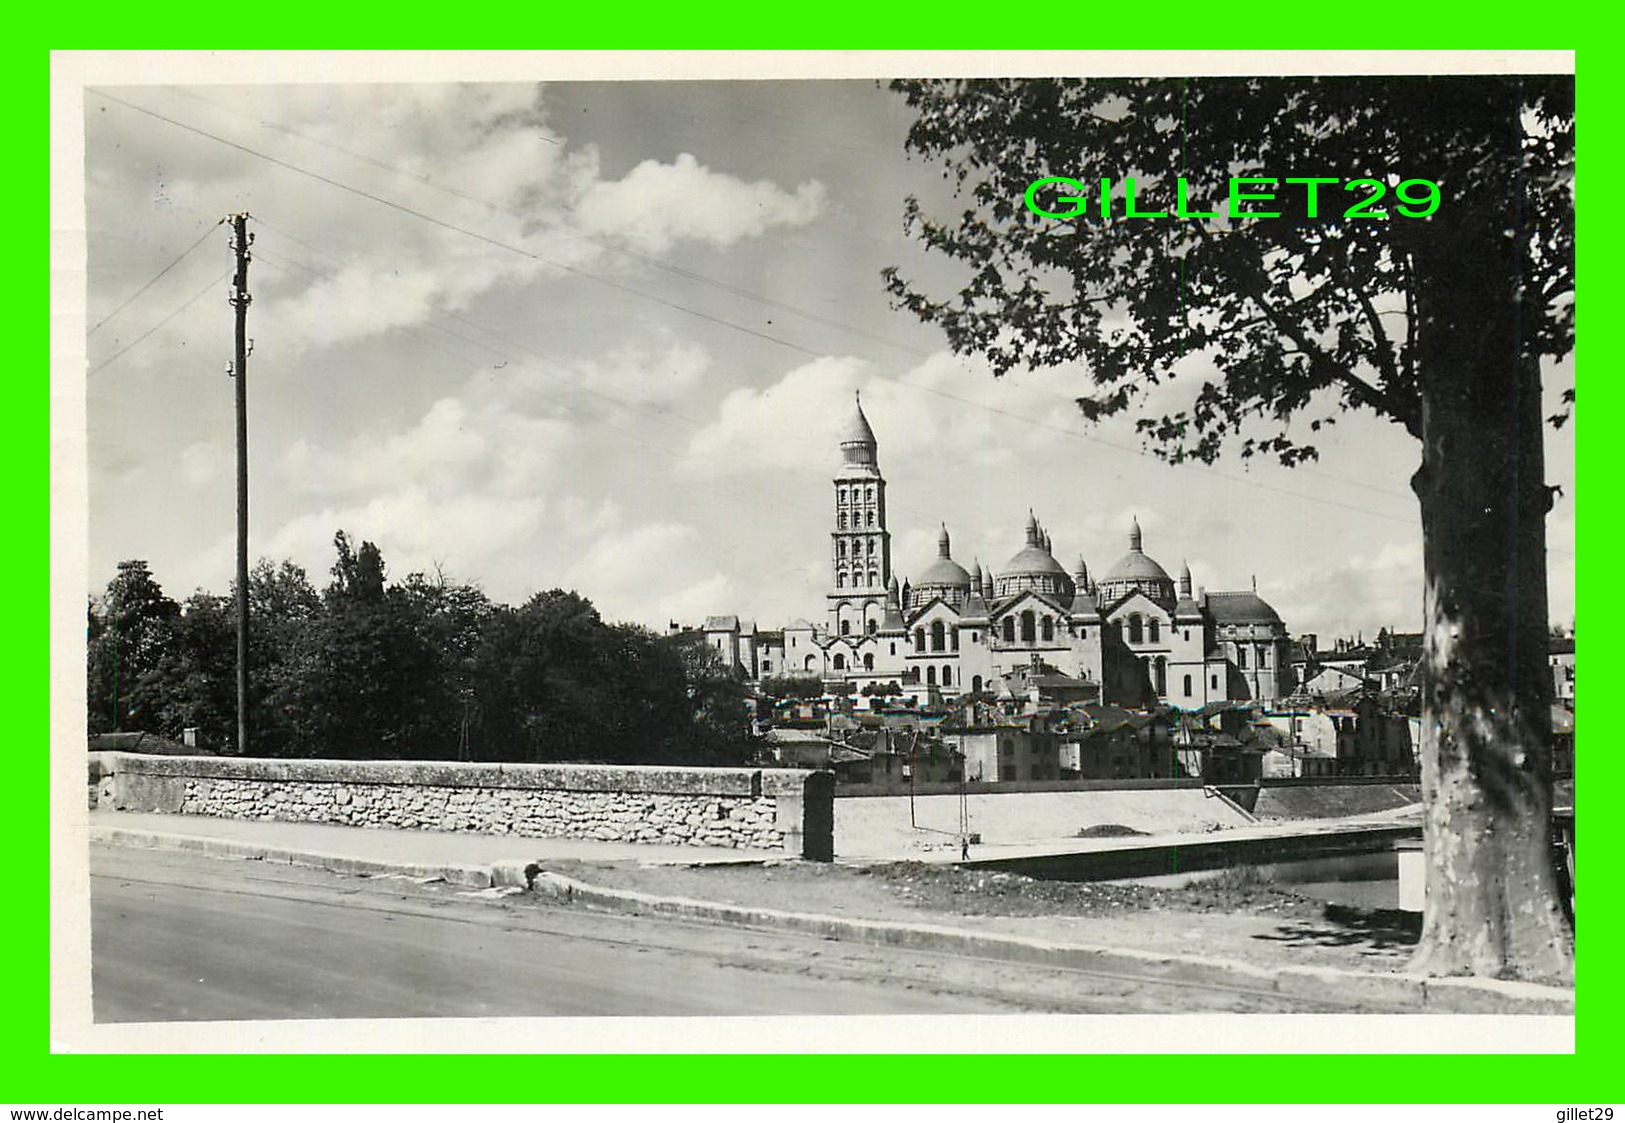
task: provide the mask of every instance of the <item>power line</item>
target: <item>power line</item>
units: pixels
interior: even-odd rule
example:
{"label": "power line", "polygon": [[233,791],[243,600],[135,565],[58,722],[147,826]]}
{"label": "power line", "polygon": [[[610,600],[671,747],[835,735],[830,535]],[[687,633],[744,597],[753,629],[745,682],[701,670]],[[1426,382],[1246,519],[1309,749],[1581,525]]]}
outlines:
{"label": "power line", "polygon": [[[921,357],[928,357],[930,352],[881,334],[840,321],[708,275],[667,262],[617,243],[613,239],[567,224],[564,229],[572,236],[592,243],[609,252],[629,258],[650,267],[805,319],[816,323]],[[274,122],[258,121],[259,126],[289,135],[334,152],[340,153],[379,169],[483,207],[497,215],[524,220],[527,216],[427,176],[411,171],[375,157]],[[178,88],[181,95],[239,117],[247,117],[233,108]],[[572,214],[578,213],[575,204],[561,199],[558,206]]]}
{"label": "power line", "polygon": [[202,289],[146,331],[104,361],[89,369],[87,377],[95,374],[112,363],[149,337],[193,304],[217,284],[233,273],[233,267],[229,267],[214,278]]}
{"label": "power line", "polygon": [[[567,272],[643,298],[684,313],[762,339],[815,358],[827,357],[825,353],[681,304],[579,268],[552,261],[542,255],[394,201],[141,106],[98,90],[94,94],[143,114],[318,181],[437,226]],[[1018,415],[934,388],[918,386],[900,378],[875,371],[877,377],[1035,426],[1144,458],[1151,458],[1145,450],[1117,444],[1093,435]],[[1272,492],[1308,502],[1325,504],[1390,521],[1412,523],[1411,517],[1396,516],[1327,497],[1316,496],[1186,462],[1178,466],[1200,471],[1219,479]],[[1329,476],[1341,483],[1355,483]]]}
{"label": "power line", "polygon": [[[570,390],[586,393],[625,409],[640,409],[639,404],[569,380],[493,346],[436,324],[427,324],[430,329],[516,363],[515,371],[530,370]],[[561,405],[575,413],[582,424],[598,424],[621,431],[637,438],[641,444],[654,446],[676,455],[680,451],[674,447],[649,440],[647,433],[606,417],[590,417],[572,408],[568,402],[560,401]],[[483,362],[459,351],[409,325],[398,325],[398,329],[429,347],[473,367]],[[256,259],[270,265],[274,269],[293,267],[323,280],[333,280],[332,275],[292,259],[266,252],[262,245],[256,245]],[[478,330],[483,331],[522,350],[530,350],[522,344],[506,340],[471,320],[445,310],[435,309],[436,314],[459,320]],[[542,363],[557,366],[571,374],[586,378],[585,374],[554,359],[532,352]],[[256,215],[256,224],[267,232],[275,229]],[[650,409],[651,419],[669,424],[661,414]]]}
{"label": "power line", "polygon": [[[899,350],[919,358],[929,358],[932,352],[895,340],[888,336],[849,324],[725,281],[637,252],[610,239],[579,228],[566,226],[571,235],[591,242],[605,250],[631,259],[650,267],[802,318],[811,322]],[[260,126],[290,135],[331,151],[340,153],[382,170],[483,207],[494,214],[523,220],[526,216],[427,176],[410,171],[373,156],[273,122],[259,121]],[[798,350],[815,357],[822,357],[823,353],[800,347],[777,337],[696,311],[585,271],[557,264],[558,267],[710,320]],[[1364,481],[1354,481],[1300,465],[1295,469],[1303,474],[1407,500],[1412,498],[1411,494],[1377,486]],[[1145,450],[1117,444],[1075,430],[1057,429],[1067,434],[1144,458],[1148,455]],[[184,90],[178,90],[182,95],[239,117],[247,116],[232,108]],[[998,412],[1027,424],[1044,424],[962,398],[953,398],[961,403]],[[1187,465],[1231,481],[1251,483],[1204,466]],[[576,213],[575,205],[561,200],[559,205],[567,212]],[[1288,489],[1273,489],[1288,495],[1301,495]],[[306,242],[293,238],[308,247],[330,256]],[[1143,382],[1150,375],[1143,375],[1134,381]],[[1349,507],[1358,512],[1366,509]]]}
{"label": "power line", "polygon": [[203,244],[224,219],[223,218],[204,231],[199,238],[129,297],[104,317],[97,324],[90,328],[88,332],[93,333],[105,324],[146,291],[186,257]]}

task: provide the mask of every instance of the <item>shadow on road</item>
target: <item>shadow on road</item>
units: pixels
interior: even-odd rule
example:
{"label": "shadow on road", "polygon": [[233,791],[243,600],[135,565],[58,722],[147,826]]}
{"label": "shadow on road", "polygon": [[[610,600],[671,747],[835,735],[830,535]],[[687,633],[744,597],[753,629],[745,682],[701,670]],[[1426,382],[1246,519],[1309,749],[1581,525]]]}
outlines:
{"label": "shadow on road", "polygon": [[1253,938],[1298,946],[1309,945],[1328,947],[1364,947],[1374,951],[1407,950],[1418,943],[1422,925],[1421,914],[1394,909],[1361,909],[1335,905],[1327,905],[1322,923],[1289,923],[1280,925],[1274,933],[1258,935]]}

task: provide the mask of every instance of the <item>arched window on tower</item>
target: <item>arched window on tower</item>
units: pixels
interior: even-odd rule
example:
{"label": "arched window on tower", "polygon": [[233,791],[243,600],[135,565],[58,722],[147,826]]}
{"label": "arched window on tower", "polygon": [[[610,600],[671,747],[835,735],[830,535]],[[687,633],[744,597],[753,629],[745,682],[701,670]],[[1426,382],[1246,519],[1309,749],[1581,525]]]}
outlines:
{"label": "arched window on tower", "polygon": [[846,516],[844,512],[837,514],[837,529],[842,530],[846,529]]}
{"label": "arched window on tower", "polygon": [[864,655],[864,666],[865,670],[872,671],[874,668],[874,656],[871,652]]}
{"label": "arched window on tower", "polygon": [[868,573],[868,582],[870,586],[875,586],[879,584],[878,575],[878,571],[874,569],[870,569]]}
{"label": "arched window on tower", "polygon": [[846,585],[846,575],[844,571],[838,571],[836,575],[836,582],[837,588],[844,588]]}
{"label": "arched window on tower", "polygon": [[941,684],[944,686],[952,686],[952,671],[951,666],[943,666],[941,676]]}
{"label": "arched window on tower", "polygon": [[846,487],[840,487],[838,490],[838,503],[844,506],[847,502],[848,495]]}
{"label": "arched window on tower", "polygon": [[1143,622],[1139,614],[1131,614],[1128,618],[1128,639],[1130,643],[1137,644],[1143,642]]}
{"label": "arched window on tower", "polygon": [[972,684],[972,690],[976,693],[981,693],[983,686],[983,681],[982,676],[978,675],[973,677]]}
{"label": "arched window on tower", "polygon": [[916,628],[915,639],[915,648],[917,652],[924,652],[926,648],[925,631],[923,626]]}
{"label": "arched window on tower", "polygon": [[1021,639],[1022,643],[1034,643],[1036,638],[1034,613],[1029,609],[1021,613],[1020,621]]}
{"label": "arched window on tower", "polygon": [[1006,643],[1013,643],[1015,640],[1015,622],[1013,617],[1006,617],[1003,621],[1003,638]]}
{"label": "arched window on tower", "polygon": [[1053,622],[1050,617],[1044,616],[1041,622],[1041,630],[1042,638],[1046,643],[1054,640],[1054,631]]}
{"label": "arched window on tower", "polygon": [[960,644],[958,627],[953,627],[950,632],[950,642],[951,650],[958,651]]}
{"label": "arched window on tower", "polygon": [[875,540],[872,538],[867,541],[867,554],[872,557],[875,552]]}
{"label": "arched window on tower", "polygon": [[837,556],[840,558],[845,558],[847,553],[846,539],[837,539]]}
{"label": "arched window on tower", "polygon": [[1156,693],[1160,696],[1166,695],[1166,658],[1159,656],[1153,662],[1153,681]]}
{"label": "arched window on tower", "polygon": [[875,634],[878,630],[878,621],[871,617],[867,622],[866,631],[870,634]]}
{"label": "arched window on tower", "polygon": [[1154,617],[1149,619],[1148,628],[1149,640],[1152,644],[1160,642],[1160,621]]}
{"label": "arched window on tower", "polygon": [[[833,658],[832,665],[835,670],[844,670],[846,665],[844,654],[837,653]],[[843,620],[843,634],[845,630],[844,626],[845,622]]]}
{"label": "arched window on tower", "polygon": [[875,512],[871,510],[866,513],[866,524],[871,527],[875,525]]}
{"label": "arched window on tower", "polygon": [[871,503],[875,501],[875,489],[872,485],[867,487],[866,492],[866,500]]}
{"label": "arched window on tower", "polygon": [[1183,688],[1184,696],[1188,698],[1191,696],[1193,683],[1191,675],[1187,674],[1183,676]]}
{"label": "arched window on tower", "polygon": [[840,635],[845,636],[850,634],[851,630],[851,621],[847,619],[841,619],[839,627]]}
{"label": "arched window on tower", "polygon": [[935,686],[937,683],[936,668],[933,666],[928,666],[926,670],[927,682],[927,686]]}
{"label": "arched window on tower", "polygon": [[931,650],[936,653],[945,650],[945,632],[943,622],[939,620],[933,622],[931,626]]}

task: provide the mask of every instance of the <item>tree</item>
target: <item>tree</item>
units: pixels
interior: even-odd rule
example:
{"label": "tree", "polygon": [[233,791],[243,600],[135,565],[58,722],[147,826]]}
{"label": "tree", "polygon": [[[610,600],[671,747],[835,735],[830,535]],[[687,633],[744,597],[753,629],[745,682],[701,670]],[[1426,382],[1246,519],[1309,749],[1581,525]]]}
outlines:
{"label": "tree", "polygon": [[475,660],[476,689],[481,702],[482,750],[495,759],[526,761],[582,760],[621,763],[673,763],[702,759],[724,746],[695,727],[697,712],[720,701],[692,692],[680,649],[639,627],[604,624],[592,603],[575,592],[556,589],[535,595],[518,609],[500,608],[494,612]]}
{"label": "tree", "polygon": [[697,763],[721,765],[740,765],[749,759],[754,748],[750,738],[750,712],[747,707],[748,690],[701,634],[688,633],[659,638],[659,642],[675,653],[681,665],[690,711],[685,716],[690,727],[688,756]]}
{"label": "tree", "polygon": [[144,560],[129,560],[119,563],[118,570],[101,597],[92,600],[87,616],[87,715],[90,733],[118,730],[157,732],[160,727],[157,670],[181,607],[161,589]]}
{"label": "tree", "polygon": [[[1573,80],[1564,78],[1416,78],[1405,79],[896,82],[917,115],[907,147],[938,162],[967,210],[940,222],[910,198],[905,218],[915,236],[971,273],[959,293],[939,299],[890,268],[884,281],[896,304],[942,329],[955,352],[982,354],[996,371],[1081,363],[1095,385],[1078,403],[1088,419],[1125,412],[1164,382],[1196,383],[1183,408],[1136,419],[1147,444],[1167,460],[1212,462],[1226,445],[1293,465],[1314,457],[1313,435],[1348,410],[1368,410],[1405,428],[1422,446],[1414,480],[1424,540],[1423,778],[1428,901],[1416,965],[1427,972],[1572,979],[1572,939],[1557,900],[1548,849],[1551,775],[1547,702],[1544,519],[1552,501],[1543,473],[1540,365],[1573,349]],[[1047,176],[1073,177],[1092,192],[1107,174],[1118,184],[1112,220],[1099,219],[1098,193],[1085,212],[1056,220],[1024,206],[1028,185]],[[1341,184],[1362,177],[1429,180],[1439,185],[1436,210],[1406,218],[1389,194],[1386,220],[1347,217],[1344,209],[1377,188]],[[1330,184],[1244,183],[1242,189],[1277,199],[1206,206],[1231,177],[1337,176]],[[1072,186],[1052,183],[1034,201],[1053,214],[1071,209]],[[1134,177],[1140,209],[1173,213],[1164,219],[1126,219],[1125,178]],[[1211,218],[1176,214],[1181,175],[1193,184],[1185,211],[1225,211]],[[1408,185],[1411,212],[1427,210],[1428,188]]]}
{"label": "tree", "polygon": [[[251,695],[250,699],[251,750],[258,756],[304,756],[298,745],[299,732],[316,724],[313,715],[301,712],[301,672],[310,653],[313,635],[325,612],[322,600],[303,568],[287,561],[276,564],[262,558],[249,573]],[[235,739],[235,726],[223,733],[227,740]],[[234,664],[235,655],[219,667],[228,668]]]}
{"label": "tree", "polygon": [[155,672],[160,732],[178,741],[189,727],[199,730],[201,746],[216,751],[236,737],[235,617],[232,599],[199,591],[185,600],[169,632]]}
{"label": "tree", "polygon": [[446,692],[439,688],[439,655],[410,598],[400,588],[386,588],[382,552],[370,541],[355,550],[342,530],[334,537],[337,560],[318,609],[300,629],[275,699],[285,731],[285,750],[303,756],[339,758],[444,759],[455,757],[460,728],[458,716],[445,704]]}
{"label": "tree", "polygon": [[809,676],[770,676],[760,680],[759,689],[764,696],[777,700],[791,699],[808,700],[822,697],[825,692],[824,684],[820,678]]}

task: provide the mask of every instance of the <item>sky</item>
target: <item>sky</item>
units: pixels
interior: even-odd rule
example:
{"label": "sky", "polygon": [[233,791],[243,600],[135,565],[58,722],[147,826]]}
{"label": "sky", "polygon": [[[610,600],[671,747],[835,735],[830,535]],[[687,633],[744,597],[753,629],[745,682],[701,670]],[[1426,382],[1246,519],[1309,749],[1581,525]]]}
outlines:
{"label": "sky", "polygon": [[[901,578],[928,565],[945,522],[957,561],[997,570],[1019,549],[1029,508],[1045,523],[1062,564],[1102,573],[1126,551],[1129,521],[1137,516],[1149,555],[1210,590],[1257,587],[1294,632],[1333,637],[1421,627],[1421,532],[1408,481],[1420,450],[1401,429],[1370,414],[1351,414],[1328,433],[1319,462],[1293,470],[1226,457],[1213,467],[1163,465],[1144,450],[1128,418],[1088,425],[1071,403],[1088,385],[1081,368],[994,378],[983,364],[951,355],[939,333],[889,305],[879,274],[889,264],[937,293],[951,293],[960,275],[908,238],[901,215],[909,194],[940,215],[953,205],[937,167],[904,154],[909,108],[875,80],[643,80],[632,67],[622,80],[374,83],[182,84],[167,70],[85,88],[87,589],[101,589],[122,559],[144,558],[171,596],[227,591],[235,568],[235,497],[227,213],[250,212],[250,557],[294,561],[325,585],[338,529],[381,547],[391,579],[437,570],[512,605],[551,587],[576,588],[611,618],[659,628],[731,612],[769,628],[824,614],[837,440],[860,390],[887,482],[894,563]],[[1551,619],[1573,622],[1573,426],[1548,434],[1548,479],[1564,488],[1548,521]],[[1549,397],[1573,382],[1566,368],[1546,372]]]}

